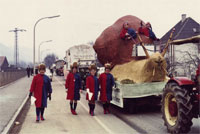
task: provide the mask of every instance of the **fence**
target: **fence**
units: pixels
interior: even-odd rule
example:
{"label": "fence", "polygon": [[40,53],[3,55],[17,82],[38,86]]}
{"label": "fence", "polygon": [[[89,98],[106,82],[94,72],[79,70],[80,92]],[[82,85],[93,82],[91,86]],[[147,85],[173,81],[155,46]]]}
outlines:
{"label": "fence", "polygon": [[16,71],[12,71],[0,72],[0,87],[10,83],[25,76],[26,75],[26,71],[24,70],[14,70]]}

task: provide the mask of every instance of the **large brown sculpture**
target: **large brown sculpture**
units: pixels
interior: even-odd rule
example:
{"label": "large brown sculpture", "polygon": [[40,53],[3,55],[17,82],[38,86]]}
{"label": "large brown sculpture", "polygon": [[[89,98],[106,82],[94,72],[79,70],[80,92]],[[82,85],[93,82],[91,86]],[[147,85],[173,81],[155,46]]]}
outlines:
{"label": "large brown sculpture", "polygon": [[[105,29],[102,33],[97,39],[94,45],[94,48],[97,54],[97,57],[100,62],[100,63],[104,64],[108,62],[113,64],[111,65],[114,66],[118,64],[122,64],[130,61],[133,60],[132,54],[133,46],[135,43],[139,44],[139,42],[138,37],[135,41],[137,42],[135,42],[131,40],[122,40],[120,37],[120,33],[123,27],[124,22],[128,22],[131,28],[132,28],[137,31],[139,29],[141,21],[140,19],[134,16],[128,15],[129,16],[125,16],[119,19],[112,25]],[[152,40],[142,35],[140,35],[144,44],[148,44],[152,43]]]}

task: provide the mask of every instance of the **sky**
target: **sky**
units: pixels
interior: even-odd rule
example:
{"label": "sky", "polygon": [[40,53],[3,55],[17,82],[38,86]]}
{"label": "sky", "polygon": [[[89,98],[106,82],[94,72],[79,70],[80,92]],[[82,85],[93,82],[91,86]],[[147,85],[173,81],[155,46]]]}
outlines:
{"label": "sky", "polygon": [[61,17],[50,19],[45,19],[39,22],[36,27],[36,62],[38,58],[38,47],[41,42],[49,40],[53,42],[45,43],[41,46],[41,51],[43,51],[43,55],[50,53],[55,53],[59,58],[63,58],[67,49],[75,45],[84,44],[91,41],[95,42],[96,38],[102,33],[102,31],[112,24],[121,17],[128,15],[136,16],[146,22],[150,22],[157,37],[160,38],[177,23],[181,20],[181,15],[185,14],[189,17],[200,23],[200,0],[0,0],[0,43],[13,49],[14,45],[14,33],[9,31],[15,28],[24,29],[27,31],[18,33],[19,54],[21,60],[25,56],[29,58],[32,62],[33,50],[33,29],[35,22],[41,18],[57,15]]}

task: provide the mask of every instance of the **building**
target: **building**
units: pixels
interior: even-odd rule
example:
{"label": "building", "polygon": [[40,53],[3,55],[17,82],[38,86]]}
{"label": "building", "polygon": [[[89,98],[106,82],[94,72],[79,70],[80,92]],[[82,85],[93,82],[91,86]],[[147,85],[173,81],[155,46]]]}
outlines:
{"label": "building", "polygon": [[7,60],[6,56],[0,56],[0,71],[5,71],[7,68],[8,70],[9,64]]}
{"label": "building", "polygon": [[200,59],[200,24],[198,23],[190,17],[186,18],[186,14],[183,14],[181,20],[164,35],[161,39],[161,44],[160,46],[161,52],[169,38],[171,31],[172,33],[173,28],[175,28],[175,31],[172,38],[173,41],[171,42],[169,47],[168,52],[166,55],[166,59],[168,64],[168,73],[172,73],[176,76],[182,76],[191,77],[192,74],[194,74]]}

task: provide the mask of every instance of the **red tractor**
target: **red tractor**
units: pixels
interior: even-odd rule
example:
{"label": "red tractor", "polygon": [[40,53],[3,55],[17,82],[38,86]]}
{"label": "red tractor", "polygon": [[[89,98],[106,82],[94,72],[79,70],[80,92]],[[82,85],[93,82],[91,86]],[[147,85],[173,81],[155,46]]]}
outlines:
{"label": "red tractor", "polygon": [[171,77],[164,89],[162,99],[162,117],[164,121],[164,124],[167,128],[168,132],[173,133],[185,133],[189,132],[192,125],[192,118],[198,118],[200,115],[199,109],[200,107],[200,66],[199,64],[196,74],[195,80],[191,80],[187,78],[183,77]]}

